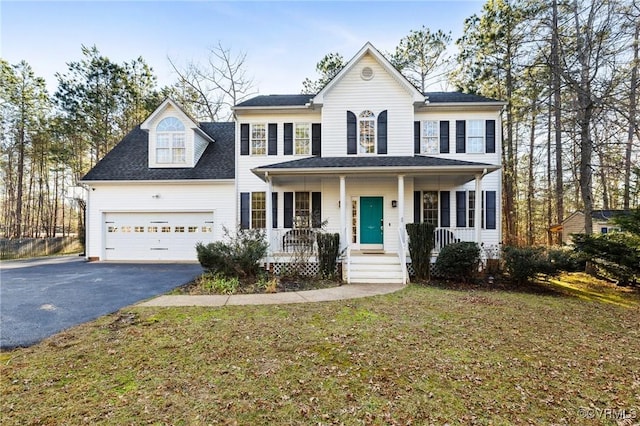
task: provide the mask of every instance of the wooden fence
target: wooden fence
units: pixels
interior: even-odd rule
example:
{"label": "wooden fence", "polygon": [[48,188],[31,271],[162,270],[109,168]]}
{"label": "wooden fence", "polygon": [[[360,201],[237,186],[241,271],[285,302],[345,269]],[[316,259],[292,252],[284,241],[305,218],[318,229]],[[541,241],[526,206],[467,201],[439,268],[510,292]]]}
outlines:
{"label": "wooden fence", "polygon": [[27,258],[57,254],[74,253],[78,253],[82,251],[82,247],[77,237],[55,237],[51,238],[44,238],[0,239],[0,259],[10,259]]}

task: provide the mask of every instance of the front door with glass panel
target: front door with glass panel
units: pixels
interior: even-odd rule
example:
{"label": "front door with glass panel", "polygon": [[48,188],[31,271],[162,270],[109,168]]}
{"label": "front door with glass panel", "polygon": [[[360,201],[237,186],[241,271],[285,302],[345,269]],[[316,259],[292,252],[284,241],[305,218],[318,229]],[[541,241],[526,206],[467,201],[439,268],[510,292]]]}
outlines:
{"label": "front door with glass panel", "polygon": [[360,197],[360,246],[364,249],[382,249],[383,247],[383,197]]}

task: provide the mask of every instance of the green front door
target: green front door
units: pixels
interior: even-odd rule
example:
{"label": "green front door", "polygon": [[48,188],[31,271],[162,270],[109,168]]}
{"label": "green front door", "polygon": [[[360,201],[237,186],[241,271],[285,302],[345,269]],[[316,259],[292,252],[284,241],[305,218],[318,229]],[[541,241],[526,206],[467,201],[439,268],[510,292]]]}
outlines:
{"label": "green front door", "polygon": [[372,244],[383,245],[383,197],[360,197],[360,244]]}

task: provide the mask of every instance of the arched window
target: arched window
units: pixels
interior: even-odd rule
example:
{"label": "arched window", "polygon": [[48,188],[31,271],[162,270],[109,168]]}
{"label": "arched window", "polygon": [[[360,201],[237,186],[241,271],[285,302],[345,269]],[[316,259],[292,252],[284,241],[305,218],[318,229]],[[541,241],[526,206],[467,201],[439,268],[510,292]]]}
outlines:
{"label": "arched window", "polygon": [[375,154],[375,115],[369,110],[365,110],[359,114],[358,119],[359,149],[359,153],[370,154]]}
{"label": "arched window", "polygon": [[175,117],[167,117],[159,122],[156,128],[156,163],[175,164],[185,163],[186,159],[185,148],[185,127],[183,123]]}

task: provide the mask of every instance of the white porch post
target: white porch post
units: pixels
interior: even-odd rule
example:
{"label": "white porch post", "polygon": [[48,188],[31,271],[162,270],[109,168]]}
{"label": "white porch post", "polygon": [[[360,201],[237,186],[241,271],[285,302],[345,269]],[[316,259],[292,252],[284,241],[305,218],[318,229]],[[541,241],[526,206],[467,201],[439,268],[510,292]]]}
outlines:
{"label": "white porch post", "polygon": [[265,234],[268,245],[268,255],[273,254],[273,248],[271,247],[272,239],[272,226],[273,222],[272,215],[273,210],[272,207],[272,181],[270,177],[266,174],[267,189],[265,197],[266,219],[265,230]]}
{"label": "white porch post", "polygon": [[343,248],[347,247],[347,235],[346,228],[347,220],[346,191],[346,187],[345,176],[340,176],[340,198],[339,202],[340,206],[340,231],[341,247]]}
{"label": "white porch post", "polygon": [[397,197],[398,197],[397,201],[398,215],[398,223],[400,227],[404,227],[405,224],[404,219],[404,197],[405,193],[404,182],[404,175],[398,175],[398,193]]}
{"label": "white porch post", "polygon": [[482,222],[482,185],[481,185],[483,174],[477,174],[475,177],[475,195],[474,218],[475,240],[479,245],[481,244]]}

